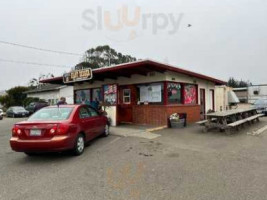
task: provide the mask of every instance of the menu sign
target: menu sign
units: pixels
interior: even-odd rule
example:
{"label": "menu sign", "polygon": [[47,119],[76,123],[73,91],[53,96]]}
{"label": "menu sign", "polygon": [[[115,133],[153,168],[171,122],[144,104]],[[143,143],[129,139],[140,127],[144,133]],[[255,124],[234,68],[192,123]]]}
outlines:
{"label": "menu sign", "polygon": [[64,83],[68,83],[82,81],[88,80],[92,79],[92,71],[89,67],[88,69],[75,70],[71,72],[67,73],[63,75],[63,81]]}

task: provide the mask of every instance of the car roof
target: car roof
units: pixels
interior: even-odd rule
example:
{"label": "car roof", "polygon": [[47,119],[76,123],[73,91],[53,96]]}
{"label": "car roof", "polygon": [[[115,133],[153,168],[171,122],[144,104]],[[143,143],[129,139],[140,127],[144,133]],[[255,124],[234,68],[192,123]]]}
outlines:
{"label": "car roof", "polygon": [[63,108],[61,107],[71,108],[75,108],[80,106],[82,105],[74,104],[64,104],[57,106],[58,105],[49,106],[45,108],[51,108],[60,107]]}

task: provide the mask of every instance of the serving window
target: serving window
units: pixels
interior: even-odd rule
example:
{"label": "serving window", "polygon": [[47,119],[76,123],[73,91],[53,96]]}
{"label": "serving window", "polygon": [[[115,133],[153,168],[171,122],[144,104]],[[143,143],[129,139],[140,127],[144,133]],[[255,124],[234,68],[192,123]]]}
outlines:
{"label": "serving window", "polygon": [[90,104],[94,101],[98,101],[99,102],[103,101],[103,97],[102,90],[101,88],[96,88],[92,89],[88,89],[76,90],[74,92],[74,99],[75,104],[81,104],[92,105]]}
{"label": "serving window", "polygon": [[139,101],[141,103],[147,104],[146,103],[158,104],[162,104],[163,102],[163,83],[153,83],[149,84],[143,85],[138,85],[138,89]]}
{"label": "serving window", "polygon": [[92,90],[92,100],[95,101],[97,100],[99,102],[103,101],[102,91],[101,88],[95,88],[93,89]]}
{"label": "serving window", "polygon": [[182,85],[179,83],[173,83],[169,82],[168,84],[167,82],[167,100],[168,104],[182,104]]}
{"label": "serving window", "polygon": [[110,105],[116,105],[117,103],[117,85],[115,84],[111,84],[109,85],[105,85],[103,86],[104,90],[104,102]]}
{"label": "serving window", "polygon": [[76,90],[75,93],[75,103],[78,104],[85,104],[90,105],[91,99],[91,91],[90,89],[87,89],[83,90]]}

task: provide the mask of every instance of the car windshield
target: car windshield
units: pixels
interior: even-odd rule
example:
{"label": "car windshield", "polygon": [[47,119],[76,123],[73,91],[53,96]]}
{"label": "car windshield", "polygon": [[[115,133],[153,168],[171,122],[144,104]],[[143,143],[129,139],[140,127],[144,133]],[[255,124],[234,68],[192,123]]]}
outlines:
{"label": "car windshield", "polygon": [[22,107],[14,107],[13,110],[17,112],[24,112],[26,110]]}
{"label": "car windshield", "polygon": [[54,121],[67,120],[72,112],[73,108],[69,107],[51,107],[47,108],[44,108],[38,111],[29,118],[28,121]]}

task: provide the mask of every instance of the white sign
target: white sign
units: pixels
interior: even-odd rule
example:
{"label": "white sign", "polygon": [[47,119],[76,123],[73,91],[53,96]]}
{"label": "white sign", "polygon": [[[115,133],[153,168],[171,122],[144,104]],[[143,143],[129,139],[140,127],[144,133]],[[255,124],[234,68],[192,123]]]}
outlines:
{"label": "white sign", "polygon": [[140,86],[140,102],[150,102],[154,103],[158,102],[162,102],[162,85],[152,85],[148,86]]}

